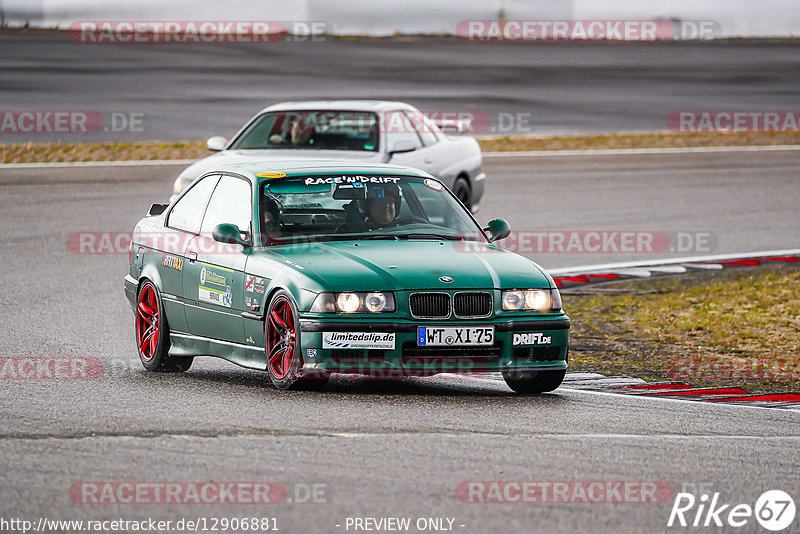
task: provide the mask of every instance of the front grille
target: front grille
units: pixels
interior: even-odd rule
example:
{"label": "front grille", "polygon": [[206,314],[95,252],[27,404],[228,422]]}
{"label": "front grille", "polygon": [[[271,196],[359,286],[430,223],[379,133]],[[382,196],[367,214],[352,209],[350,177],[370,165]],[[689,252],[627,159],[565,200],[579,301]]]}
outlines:
{"label": "front grille", "polygon": [[454,295],[454,312],[456,317],[465,319],[474,318],[481,318],[490,316],[492,313],[493,302],[492,295],[486,292],[461,292]]}
{"label": "front grille", "polygon": [[432,292],[428,293],[415,293],[409,296],[409,305],[411,314],[414,318],[423,319],[447,319],[450,315],[450,295],[446,293],[437,293]]}
{"label": "front grille", "polygon": [[502,354],[503,344],[499,341],[495,341],[495,345],[487,346],[433,347],[418,347],[415,342],[407,342],[402,345],[402,358],[405,364],[411,359],[415,360],[442,359],[463,359],[467,360],[476,358],[493,359],[500,357]]}

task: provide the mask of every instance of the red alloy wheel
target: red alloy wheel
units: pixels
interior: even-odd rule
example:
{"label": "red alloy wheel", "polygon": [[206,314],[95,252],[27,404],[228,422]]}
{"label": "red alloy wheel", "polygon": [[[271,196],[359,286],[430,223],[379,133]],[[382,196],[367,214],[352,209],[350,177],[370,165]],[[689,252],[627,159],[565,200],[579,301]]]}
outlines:
{"label": "red alloy wheel", "polygon": [[158,343],[160,326],[160,313],[158,300],[154,288],[152,284],[145,285],[140,294],[137,312],[136,326],[137,342],[142,360],[148,362],[152,360],[156,353]]}
{"label": "red alloy wheel", "polygon": [[281,296],[273,302],[267,318],[266,348],[269,368],[274,378],[280,380],[286,378],[291,369],[296,343],[296,328],[293,309],[288,298]]}

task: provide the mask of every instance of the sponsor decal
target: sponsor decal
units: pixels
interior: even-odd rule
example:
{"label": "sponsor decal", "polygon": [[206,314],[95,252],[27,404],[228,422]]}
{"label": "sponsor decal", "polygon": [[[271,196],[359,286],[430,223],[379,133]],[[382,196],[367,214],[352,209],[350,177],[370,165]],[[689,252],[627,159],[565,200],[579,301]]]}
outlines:
{"label": "sponsor decal", "polygon": [[514,346],[521,345],[548,345],[553,341],[551,336],[545,336],[541,333],[515,333],[513,336],[512,343]]}
{"label": "sponsor decal", "polygon": [[163,254],[161,265],[165,267],[179,271],[182,271],[184,260],[184,258],[171,255],[167,254]]}
{"label": "sponsor decal", "polygon": [[323,349],[370,349],[391,350],[395,350],[395,333],[357,332],[325,332],[323,335]]}
{"label": "sponsor decal", "polygon": [[315,358],[317,355],[317,350],[315,349],[307,349],[306,353],[308,358]]}
{"label": "sponsor decal", "polygon": [[282,178],[286,176],[286,173],[280,172],[275,172],[268,171],[264,172],[260,172],[256,174],[257,177],[266,178]]}
{"label": "sponsor decal", "polygon": [[255,344],[255,342],[251,335],[246,338],[246,342],[251,344]]}
{"label": "sponsor decal", "polygon": [[[203,264],[200,274],[200,285],[198,289],[198,300],[226,307],[232,307],[232,293],[231,286],[227,284],[227,276],[220,274],[215,271],[222,271],[230,274],[232,279],[233,270],[217,266]],[[211,285],[220,287],[210,287]]]}
{"label": "sponsor decal", "polygon": [[231,307],[232,301],[232,296],[230,292],[230,286],[227,286],[225,291],[201,286],[198,289],[198,300],[226,307]]}
{"label": "sponsor decal", "polygon": [[214,270],[219,270],[226,271],[233,274],[233,271],[229,269],[218,267],[212,267],[204,264],[204,265],[201,271],[200,278],[201,285],[211,284],[223,287],[227,286],[227,281],[226,276],[219,274]]}
{"label": "sponsor decal", "polygon": [[358,176],[343,176],[331,177],[309,178],[305,178],[305,185],[337,184],[348,183],[369,183],[374,184],[397,183],[400,178],[398,177],[374,176]]}
{"label": "sponsor decal", "polygon": [[430,188],[437,191],[441,191],[444,190],[444,186],[440,183],[435,180],[430,179],[426,179],[424,182],[425,185]]}
{"label": "sponsor decal", "polygon": [[245,292],[252,292],[264,295],[265,290],[265,286],[263,277],[257,277],[253,275],[246,275],[245,288]]}

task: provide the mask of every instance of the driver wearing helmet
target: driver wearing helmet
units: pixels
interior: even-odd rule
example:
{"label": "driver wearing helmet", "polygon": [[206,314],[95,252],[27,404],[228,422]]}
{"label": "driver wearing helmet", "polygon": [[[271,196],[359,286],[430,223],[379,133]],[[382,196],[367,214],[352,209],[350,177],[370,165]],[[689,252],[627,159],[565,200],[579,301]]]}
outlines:
{"label": "driver wearing helmet", "polygon": [[265,192],[262,201],[262,212],[261,233],[265,242],[271,242],[276,237],[281,234],[280,209],[280,203],[271,195]]}
{"label": "driver wearing helmet", "polygon": [[373,230],[390,226],[395,220],[400,210],[401,202],[401,190],[397,184],[382,184],[381,185],[367,186],[366,199],[353,201],[347,209],[346,221],[341,230],[347,233]]}

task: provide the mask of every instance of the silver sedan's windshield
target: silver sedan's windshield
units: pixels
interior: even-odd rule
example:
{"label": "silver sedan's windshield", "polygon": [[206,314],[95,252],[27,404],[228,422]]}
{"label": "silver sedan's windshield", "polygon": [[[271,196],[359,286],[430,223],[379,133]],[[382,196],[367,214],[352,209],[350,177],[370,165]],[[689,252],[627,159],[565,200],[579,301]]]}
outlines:
{"label": "silver sedan's windshield", "polygon": [[379,148],[379,128],[377,115],[370,112],[342,111],[282,111],[265,113],[256,118],[240,136],[231,145],[230,149],[296,149],[343,150],[377,152]]}
{"label": "silver sedan's windshield", "polygon": [[329,175],[269,181],[262,184],[260,191],[260,228],[265,241],[274,243],[307,240],[368,239],[396,239],[423,238],[485,240],[483,233],[472,217],[444,186],[437,180],[419,177],[372,175]]}

